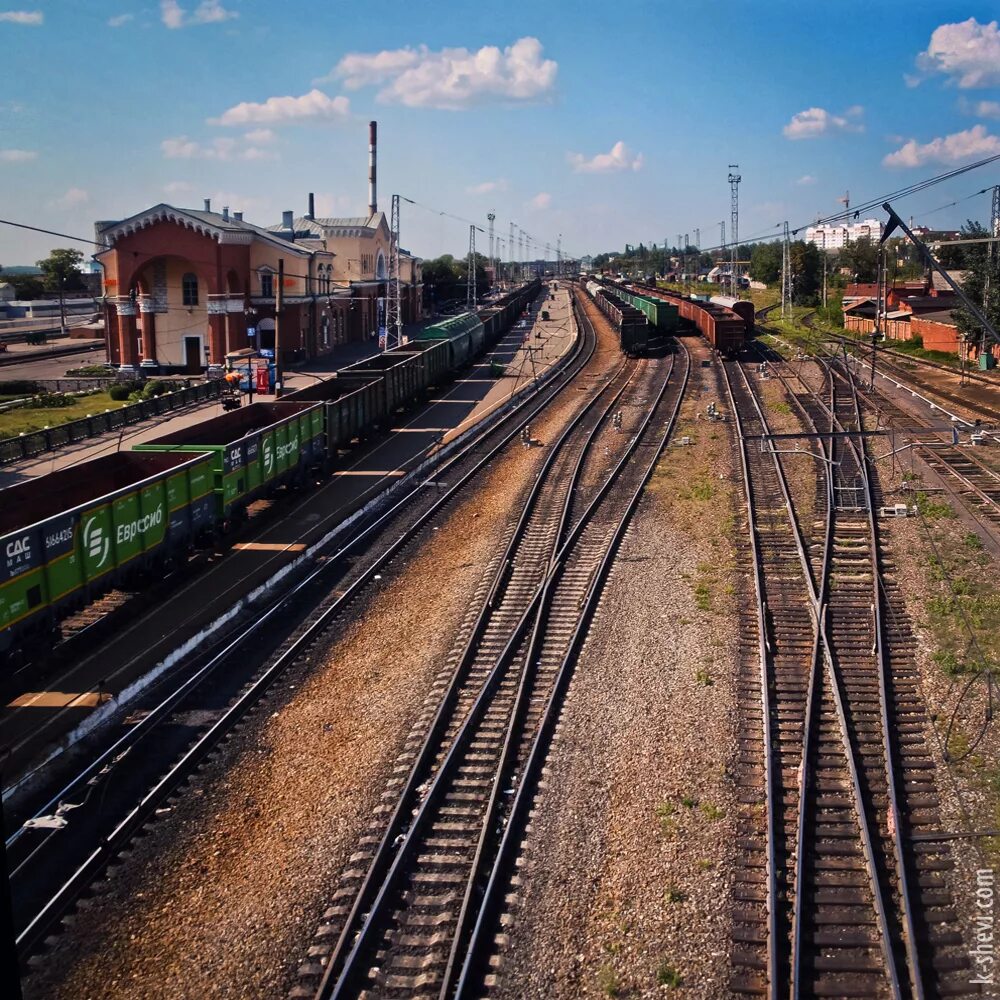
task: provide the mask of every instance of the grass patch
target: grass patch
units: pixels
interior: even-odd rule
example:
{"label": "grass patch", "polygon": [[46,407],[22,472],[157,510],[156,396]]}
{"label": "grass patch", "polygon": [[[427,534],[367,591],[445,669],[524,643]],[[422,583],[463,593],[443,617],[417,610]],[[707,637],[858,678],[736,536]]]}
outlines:
{"label": "grass patch", "polygon": [[667,986],[673,988],[679,987],[683,983],[683,978],[676,968],[666,961],[661,962],[656,971],[656,980],[659,985]]}
{"label": "grass patch", "polygon": [[0,414],[0,438],[10,437],[70,422],[88,416],[123,407],[125,403],[112,400],[106,391],[74,399],[70,404],[50,407],[30,408],[21,408]]}
{"label": "grass patch", "polygon": [[711,607],[711,590],[708,584],[703,580],[697,583],[694,588],[695,601],[698,609],[708,611]]}
{"label": "grass patch", "polygon": [[671,884],[668,888],[665,894],[665,901],[672,904],[686,901],[687,895],[675,886]]}
{"label": "grass patch", "polygon": [[707,687],[714,686],[714,680],[710,672],[704,668],[698,668],[696,671],[696,681],[700,686]]}
{"label": "grass patch", "polygon": [[699,807],[702,814],[710,821],[716,821],[725,817],[725,812],[719,807],[711,803],[702,802]]}
{"label": "grass patch", "polygon": [[943,518],[951,518],[955,516],[954,511],[947,502],[934,500],[926,492],[918,491],[916,497],[916,504],[921,515],[928,520],[937,520]]}
{"label": "grass patch", "polygon": [[613,967],[606,963],[598,969],[597,976],[597,982],[598,988],[603,995],[610,997],[618,997],[620,990],[620,982],[618,976]]}
{"label": "grass patch", "polygon": [[792,410],[790,404],[784,401],[776,401],[771,404],[771,410],[777,413],[786,415],[791,414]]}
{"label": "grass patch", "polygon": [[662,833],[666,836],[671,836],[677,831],[677,823],[675,818],[676,808],[672,802],[664,801],[655,807],[654,812],[659,822]]}
{"label": "grass patch", "polygon": [[714,862],[709,859],[702,858],[697,861],[697,867],[699,871],[706,872],[714,868]]}

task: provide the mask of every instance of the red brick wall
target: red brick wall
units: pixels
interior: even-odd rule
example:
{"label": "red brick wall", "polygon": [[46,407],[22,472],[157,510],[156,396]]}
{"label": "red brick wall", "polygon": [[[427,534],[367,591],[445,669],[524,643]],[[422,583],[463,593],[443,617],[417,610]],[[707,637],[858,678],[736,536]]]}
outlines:
{"label": "red brick wall", "polygon": [[959,346],[957,327],[950,325],[914,316],[910,323],[914,334],[922,337],[924,349],[945,352],[957,353]]}

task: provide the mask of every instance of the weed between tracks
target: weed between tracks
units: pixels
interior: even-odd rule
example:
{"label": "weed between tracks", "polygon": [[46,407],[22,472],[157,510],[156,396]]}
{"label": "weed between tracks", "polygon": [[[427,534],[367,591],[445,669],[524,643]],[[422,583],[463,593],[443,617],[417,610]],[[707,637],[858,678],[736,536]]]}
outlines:
{"label": "weed between tracks", "polygon": [[[971,794],[964,797],[974,829],[996,829],[1000,824],[1000,725],[990,719],[989,672],[1000,671],[1000,565],[984,548],[979,536],[966,529],[948,502],[917,493],[918,519],[893,525],[891,532],[900,536],[900,562],[909,590],[910,583],[917,599],[909,605],[925,641],[925,652],[935,672],[928,683],[934,722],[959,781]],[[1000,838],[984,838],[979,844],[992,865],[1000,863]]]}

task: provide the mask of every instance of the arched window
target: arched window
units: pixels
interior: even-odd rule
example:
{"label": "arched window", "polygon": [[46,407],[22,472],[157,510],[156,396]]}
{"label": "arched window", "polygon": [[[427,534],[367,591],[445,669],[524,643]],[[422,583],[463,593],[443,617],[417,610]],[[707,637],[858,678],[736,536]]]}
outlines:
{"label": "arched window", "polygon": [[387,276],[386,269],[386,262],[383,254],[380,250],[377,257],[376,274],[376,278],[379,280],[385,280]]}
{"label": "arched window", "polygon": [[267,269],[260,272],[260,288],[262,297],[269,298],[274,296],[273,277],[273,273]]}
{"label": "arched window", "polygon": [[184,274],[182,278],[182,304],[189,307],[198,305],[198,281],[197,276],[193,273],[189,272]]}

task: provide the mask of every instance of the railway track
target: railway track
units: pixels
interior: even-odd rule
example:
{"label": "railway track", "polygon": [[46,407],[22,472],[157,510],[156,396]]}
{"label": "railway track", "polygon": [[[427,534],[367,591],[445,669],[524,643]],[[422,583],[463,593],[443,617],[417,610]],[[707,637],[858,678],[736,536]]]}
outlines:
{"label": "railway track", "polygon": [[[600,420],[584,420],[563,437],[533,494],[456,653],[456,668],[427,730],[397,767],[400,777],[386,793],[388,821],[378,816],[334,895],[292,995],[326,997],[371,996],[394,997],[480,995],[492,977],[490,962],[508,890],[512,864],[559,706],[615,552],[643,488],[672,429],[690,368],[686,350],[680,346],[664,378],[662,366],[644,360],[635,378],[602,407]],[[620,431],[612,414],[621,410]]]}
{"label": "railway track", "polygon": [[[930,847],[910,844],[908,834],[929,824],[937,806],[931,759],[922,738],[922,710],[908,665],[913,640],[883,575],[874,515],[874,489],[860,442],[848,432],[861,427],[861,410],[852,386],[840,386],[828,371],[821,387],[786,388],[808,428],[822,433],[811,459],[821,464],[822,489],[817,491],[818,510],[797,511],[778,453],[753,438],[768,434],[767,417],[744,369],[726,375],[739,429],[751,535],[752,572],[758,599],[756,621],[746,630],[741,678],[741,741],[743,817],[741,846],[751,860],[736,891],[742,906],[735,917],[734,992],[768,995],[913,998],[960,994],[964,985],[952,973],[964,965],[956,949],[961,942],[940,873],[950,864]],[[823,527],[810,545],[800,523],[816,519]]]}
{"label": "railway track", "polygon": [[[448,489],[422,490],[423,501],[405,497],[322,561],[287,593],[257,611],[254,622],[235,636],[201,653],[178,674],[174,686],[66,784],[19,819],[7,841],[18,948],[23,958],[35,951],[78,898],[184,784],[232,730],[261,703],[276,680],[304,661],[378,584],[381,574],[477,484],[479,474],[517,438],[523,426],[577,379],[598,348],[593,329],[584,328],[574,355],[567,360],[566,377],[551,383],[462,450],[434,474],[453,482]],[[366,565],[354,567],[365,547],[377,543],[382,550],[366,555]],[[619,386],[629,375],[624,364],[612,376]],[[384,540],[386,529],[400,532]]]}
{"label": "railway track", "polygon": [[[953,444],[950,432],[903,408],[884,393],[877,390],[871,391],[861,384],[857,372],[852,372],[852,379],[857,388],[858,397],[866,412],[874,416],[880,426],[903,429],[920,459],[939,476],[941,482],[975,517],[989,536],[1000,546],[1000,474],[974,453],[971,446]],[[846,370],[834,354],[827,357],[842,378],[847,379]],[[959,397],[947,396],[965,408],[976,405]],[[896,372],[900,381],[913,380],[909,373],[901,369]],[[768,353],[770,362],[781,363],[781,357],[775,353]],[[973,425],[965,423],[964,430],[971,430]],[[932,389],[928,389],[943,397],[947,395]]]}

